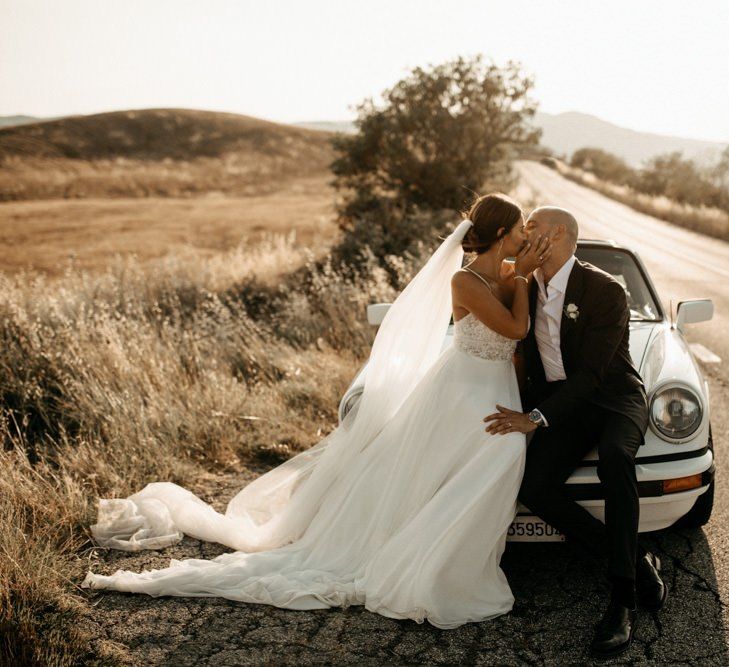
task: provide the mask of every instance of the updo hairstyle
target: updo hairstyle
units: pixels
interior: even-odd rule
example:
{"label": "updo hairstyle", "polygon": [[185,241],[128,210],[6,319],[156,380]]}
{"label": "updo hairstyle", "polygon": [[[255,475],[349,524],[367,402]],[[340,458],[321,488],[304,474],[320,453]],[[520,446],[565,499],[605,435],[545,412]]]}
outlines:
{"label": "updo hairstyle", "polygon": [[469,229],[464,238],[462,244],[464,251],[480,254],[485,252],[509,232],[522,218],[522,210],[516,202],[505,194],[495,193],[478,197],[465,215],[473,224]]}

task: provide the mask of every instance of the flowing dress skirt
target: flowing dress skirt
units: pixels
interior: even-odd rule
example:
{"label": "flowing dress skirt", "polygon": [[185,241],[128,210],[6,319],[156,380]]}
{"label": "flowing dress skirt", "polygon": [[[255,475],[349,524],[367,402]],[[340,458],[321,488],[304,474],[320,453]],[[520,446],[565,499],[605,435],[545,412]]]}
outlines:
{"label": "flowing dress skirt", "polygon": [[[482,418],[496,410],[496,403],[518,410],[522,409],[513,363],[480,359],[453,346],[444,351],[382,430],[341,469],[334,468],[318,503],[301,535],[289,543],[259,551],[240,550],[211,559],[173,560],[168,568],[137,573],[121,570],[109,576],[88,573],[83,586],[164,596],[213,596],[298,610],[357,605],[389,617],[412,619],[446,629],[504,614],[513,607],[513,596],[499,563],[505,547],[507,530],[515,514],[517,494],[524,469],[526,447],[524,434],[490,435]],[[189,492],[171,483],[153,483],[146,487],[96,526],[101,533],[119,533],[139,519],[149,529],[162,512],[173,528],[202,539],[231,545],[245,544],[245,532],[253,525],[251,517],[239,513],[234,498],[223,516]]]}

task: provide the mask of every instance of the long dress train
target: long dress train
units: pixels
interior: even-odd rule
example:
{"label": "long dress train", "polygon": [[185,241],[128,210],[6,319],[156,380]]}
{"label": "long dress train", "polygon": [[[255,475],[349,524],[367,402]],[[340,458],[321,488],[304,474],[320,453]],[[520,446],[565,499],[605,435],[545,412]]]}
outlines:
{"label": "long dress train", "polygon": [[[454,628],[466,622],[484,620],[510,611],[514,600],[499,563],[505,544],[507,530],[514,516],[526,449],[523,434],[491,435],[484,431],[483,416],[495,411],[497,403],[519,410],[521,406],[512,358],[513,342],[487,329],[471,314],[456,323],[454,346],[446,350],[375,439],[331,485],[305,532],[298,540],[275,549],[250,553],[239,551],[210,560],[192,559],[172,562],[169,568],[138,573],[120,570],[110,576],[88,574],[85,586],[159,595],[215,596],[294,609],[311,609],[358,604],[388,617],[428,621],[439,628]],[[170,483],[153,483],[136,496],[139,502],[179,503],[172,513],[182,515],[201,512],[225,531],[236,518],[219,514],[187,491]]]}

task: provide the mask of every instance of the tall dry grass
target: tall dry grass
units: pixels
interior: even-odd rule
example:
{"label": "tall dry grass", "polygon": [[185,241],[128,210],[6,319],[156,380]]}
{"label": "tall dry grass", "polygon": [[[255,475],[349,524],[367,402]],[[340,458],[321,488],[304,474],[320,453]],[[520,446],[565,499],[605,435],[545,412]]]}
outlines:
{"label": "tall dry grass", "polygon": [[[395,296],[386,272],[376,260],[361,274],[318,264],[290,238],[274,237],[253,249],[239,249],[207,259],[169,259],[151,266],[122,261],[101,276],[69,271],[59,282],[32,275],[0,276],[0,434],[5,448],[0,454],[0,664],[112,664],[120,658],[108,649],[92,648],[78,620],[84,614],[83,597],[77,586],[88,566],[88,526],[94,521],[96,497],[126,496],[154,479],[188,483],[203,469],[239,470],[250,461],[276,462],[314,444],[336,424],[336,407],[343,390],[368,351],[373,334],[364,317],[366,303]],[[411,268],[399,259],[389,268],[407,281]],[[281,267],[304,264],[294,275],[282,275]]]}
{"label": "tall dry grass", "polygon": [[[9,157],[0,162],[0,201],[13,201],[54,199],[175,197],[180,198],[214,194],[233,196],[255,196],[276,192],[284,183],[300,178],[301,169],[286,156],[257,156],[255,160],[247,156],[232,155],[220,157],[198,157],[186,160],[173,160],[169,158],[157,161],[119,157],[94,160],[78,160],[62,158]],[[308,173],[326,174],[326,164],[318,156],[310,161],[317,166]]]}
{"label": "tall dry grass", "polygon": [[592,173],[554,161],[559,172],[568,179],[581,185],[587,186],[640,212],[706,235],[729,241],[729,212],[716,208],[683,204],[663,196],[650,195],[638,192],[627,186],[608,182],[597,177]]}
{"label": "tall dry grass", "polygon": [[239,243],[256,244],[272,233],[286,234],[295,228],[298,243],[325,251],[339,236],[335,218],[333,191],[324,175],[277,183],[281,188],[272,194],[243,197],[151,198],[52,200],[9,202],[0,203],[0,237],[7,251],[0,253],[0,272],[11,273],[27,270],[60,277],[68,264],[90,272],[102,272],[108,269],[117,255],[137,257],[142,263],[169,255],[211,255],[228,251]]}

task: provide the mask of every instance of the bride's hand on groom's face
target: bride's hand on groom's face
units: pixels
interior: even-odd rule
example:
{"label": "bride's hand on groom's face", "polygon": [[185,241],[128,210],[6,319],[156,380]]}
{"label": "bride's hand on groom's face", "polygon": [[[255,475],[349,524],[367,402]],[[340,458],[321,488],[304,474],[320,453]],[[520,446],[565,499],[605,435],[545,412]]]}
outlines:
{"label": "bride's hand on groom's face", "polygon": [[551,253],[551,240],[545,236],[539,236],[533,242],[527,241],[517,255],[515,263],[515,271],[516,275],[526,276],[531,273],[548,259]]}
{"label": "bride's hand on groom's face", "polygon": [[527,415],[523,413],[511,410],[497,404],[498,412],[487,416],[483,421],[488,423],[485,431],[492,434],[504,434],[513,432],[528,433],[535,430],[538,426],[529,420]]}

